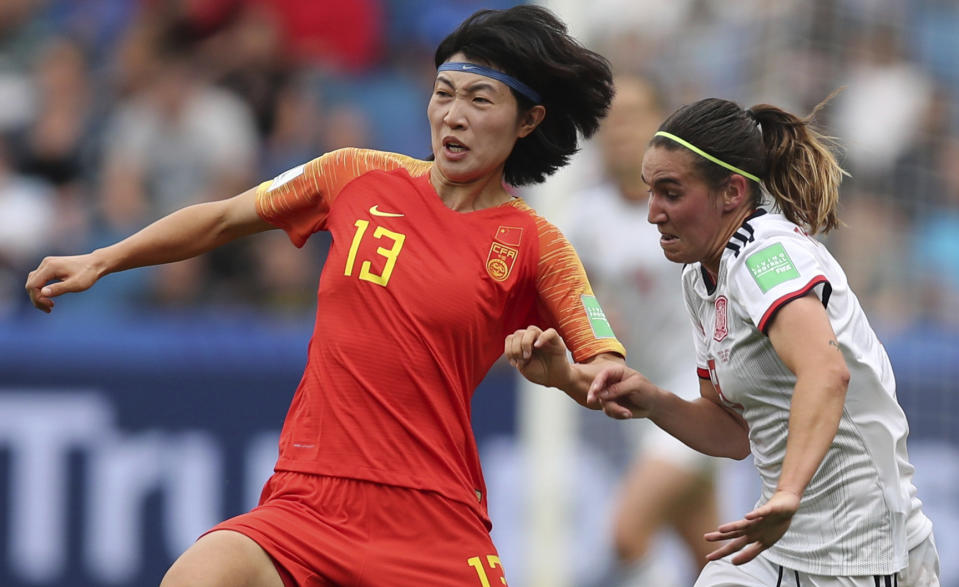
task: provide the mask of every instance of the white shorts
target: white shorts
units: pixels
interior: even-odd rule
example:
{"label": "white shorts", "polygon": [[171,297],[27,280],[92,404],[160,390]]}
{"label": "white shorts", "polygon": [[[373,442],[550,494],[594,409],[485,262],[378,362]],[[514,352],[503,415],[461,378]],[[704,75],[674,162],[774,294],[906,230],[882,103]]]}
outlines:
{"label": "white shorts", "polygon": [[909,552],[908,567],[897,574],[886,576],[838,576],[812,575],[785,568],[770,561],[761,555],[749,562],[738,566],[732,564],[728,557],[707,563],[693,587],[939,587],[939,559],[932,534]]}

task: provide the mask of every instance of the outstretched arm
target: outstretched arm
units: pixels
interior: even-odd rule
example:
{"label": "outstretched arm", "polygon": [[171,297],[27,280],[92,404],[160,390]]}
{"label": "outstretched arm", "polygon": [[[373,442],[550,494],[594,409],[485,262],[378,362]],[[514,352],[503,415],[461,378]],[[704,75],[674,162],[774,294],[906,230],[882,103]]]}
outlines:
{"label": "outstretched arm", "polygon": [[593,379],[605,366],[623,364],[623,359],[616,353],[602,353],[582,363],[571,363],[568,358],[567,349],[562,338],[555,329],[551,328],[544,331],[534,325],[510,334],[505,341],[504,353],[509,362],[526,378],[531,382],[546,386],[559,388],[583,406],[598,408],[587,404],[587,392]]}
{"label": "outstretched arm", "polygon": [[748,427],[741,416],[724,407],[712,383],[707,379],[700,379],[701,397],[688,401],[656,385],[640,373],[624,365],[608,366],[597,374],[589,390],[588,401],[592,406],[603,409],[606,414],[615,419],[646,418],[652,420],[655,424],[693,449],[708,455],[742,459],[749,455]]}
{"label": "outstretched arm", "polygon": [[258,216],[255,209],[255,188],[228,199],[198,204],[181,209],[166,216],[120,242],[83,255],[45,258],[36,269],[29,274],[25,286],[32,303],[36,308],[49,313],[54,306],[54,298],[64,293],[84,291],[92,286],[98,279],[107,274],[138,267],[174,262],[196,256],[240,237],[274,228]]}

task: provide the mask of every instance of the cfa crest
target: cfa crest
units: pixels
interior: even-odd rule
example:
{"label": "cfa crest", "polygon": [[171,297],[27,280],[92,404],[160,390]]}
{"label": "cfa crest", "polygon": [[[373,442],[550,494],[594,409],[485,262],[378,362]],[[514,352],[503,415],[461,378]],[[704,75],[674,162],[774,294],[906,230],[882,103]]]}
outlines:
{"label": "cfa crest", "polygon": [[518,250],[497,242],[493,242],[489,252],[486,264],[486,268],[489,275],[496,281],[505,281],[509,276],[518,256]]}
{"label": "cfa crest", "polygon": [[519,227],[499,226],[493,236],[494,241],[491,245],[486,264],[487,273],[496,281],[505,281],[509,276],[517,258],[524,228]]}

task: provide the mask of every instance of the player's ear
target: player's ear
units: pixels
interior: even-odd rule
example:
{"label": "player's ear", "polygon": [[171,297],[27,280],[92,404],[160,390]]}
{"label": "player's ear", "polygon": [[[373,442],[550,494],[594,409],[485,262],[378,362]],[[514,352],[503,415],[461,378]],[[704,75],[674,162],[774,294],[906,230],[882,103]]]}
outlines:
{"label": "player's ear", "polygon": [[724,211],[731,211],[737,209],[746,201],[750,198],[748,180],[741,175],[734,173],[730,177],[724,189],[722,195]]}
{"label": "player's ear", "polygon": [[520,123],[520,127],[518,137],[522,138],[530,134],[542,121],[545,117],[546,111],[545,106],[541,105],[535,105],[523,114]]}

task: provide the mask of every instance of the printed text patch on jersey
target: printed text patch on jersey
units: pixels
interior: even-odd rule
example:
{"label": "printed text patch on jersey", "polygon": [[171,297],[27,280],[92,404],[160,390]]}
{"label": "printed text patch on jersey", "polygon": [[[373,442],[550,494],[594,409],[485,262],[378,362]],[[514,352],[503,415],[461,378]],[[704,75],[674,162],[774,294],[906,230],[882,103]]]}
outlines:
{"label": "printed text patch on jersey", "polygon": [[760,250],[746,259],[746,264],[751,274],[763,293],[782,283],[799,277],[799,273],[782,244],[778,243]]}
{"label": "printed text patch on jersey", "polygon": [[602,308],[596,298],[591,295],[582,295],[581,299],[595,337],[598,338],[613,338],[615,336]]}

